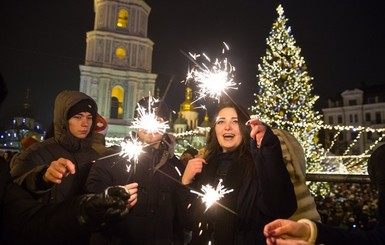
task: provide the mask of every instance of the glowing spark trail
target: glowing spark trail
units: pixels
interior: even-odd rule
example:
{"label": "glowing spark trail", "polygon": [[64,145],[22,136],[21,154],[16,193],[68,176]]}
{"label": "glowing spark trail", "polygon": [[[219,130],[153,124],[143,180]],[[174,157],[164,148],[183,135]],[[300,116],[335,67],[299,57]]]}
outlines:
{"label": "glowing spark trail", "polygon": [[202,200],[203,204],[204,202],[206,206],[206,211],[215,203],[221,199],[224,195],[233,191],[233,189],[227,190],[226,190],[222,184],[222,180],[221,178],[215,190],[210,184],[204,186],[203,185],[201,189],[203,193],[203,194],[196,191],[191,190],[191,192],[201,196]]}
{"label": "glowing spark trail", "polygon": [[157,115],[156,114],[156,103],[160,101],[158,100],[157,100],[151,96],[149,96],[148,104],[148,108],[142,107],[139,103],[138,106],[137,111],[139,116],[135,118],[134,117],[133,126],[131,127],[138,129],[146,131],[148,133],[156,134],[157,133],[163,134],[166,130],[170,128],[168,122],[169,121],[164,122],[158,119]]}
{"label": "glowing spark trail", "polygon": [[121,142],[121,149],[120,156],[125,157],[126,157],[128,161],[129,161],[133,160],[135,164],[138,162],[138,158],[141,153],[144,152],[143,149],[143,147],[147,146],[136,137],[132,135],[131,136],[129,139],[125,139],[125,140]]}
{"label": "glowing spark trail", "polygon": [[[238,85],[234,80],[234,74],[235,68],[228,62],[227,58],[220,60],[217,57],[213,63],[211,60],[205,53],[201,55],[211,64],[202,63],[200,66],[197,62],[195,62],[196,66],[192,68],[192,70],[188,72],[186,82],[192,81],[195,82],[198,88],[198,97],[191,103],[193,103],[202,98],[208,97],[213,98],[220,102],[221,93],[225,93],[229,89],[237,89],[236,85]],[[200,54],[190,54],[191,58],[195,61],[201,56]],[[224,43],[226,50],[229,50],[228,46]],[[225,52],[223,48],[222,54]]]}

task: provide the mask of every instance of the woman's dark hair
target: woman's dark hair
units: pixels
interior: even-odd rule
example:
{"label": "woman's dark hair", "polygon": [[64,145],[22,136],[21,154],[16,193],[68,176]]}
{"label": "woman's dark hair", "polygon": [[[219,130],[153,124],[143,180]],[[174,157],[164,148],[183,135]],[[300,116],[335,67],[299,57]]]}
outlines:
{"label": "woman's dark hair", "polygon": [[238,104],[229,99],[227,100],[223,100],[219,105],[216,111],[215,116],[213,119],[210,131],[207,140],[206,145],[205,158],[208,159],[214,154],[221,149],[215,133],[216,117],[217,119],[218,114],[222,109],[227,108],[234,108],[237,114],[238,118],[238,122],[240,130],[242,137],[242,141],[239,147],[239,157],[246,153],[250,151],[249,149],[250,139],[250,129],[246,126],[246,122],[250,119],[249,112],[244,108]]}

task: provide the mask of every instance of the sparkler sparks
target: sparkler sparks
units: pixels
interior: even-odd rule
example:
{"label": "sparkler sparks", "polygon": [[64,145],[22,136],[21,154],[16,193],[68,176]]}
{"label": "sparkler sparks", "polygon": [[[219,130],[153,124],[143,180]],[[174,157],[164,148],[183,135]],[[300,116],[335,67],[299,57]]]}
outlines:
{"label": "sparkler sparks", "polygon": [[[194,81],[199,89],[198,96],[192,103],[196,102],[196,101],[206,97],[214,98],[219,102],[221,97],[223,93],[226,94],[228,89],[236,89],[238,84],[234,80],[234,76],[235,68],[229,62],[227,58],[220,60],[217,57],[213,63],[211,60],[206,54],[201,54],[209,64],[203,62],[200,66],[197,62],[195,62],[196,66],[192,70],[188,72],[186,81]],[[190,54],[191,58],[195,61],[201,56],[200,54]],[[225,47],[222,51],[223,55],[225,51],[229,49],[226,43],[224,43]]]}
{"label": "sparkler sparks", "polygon": [[147,145],[142,142],[135,136],[134,137],[131,133],[131,137],[128,139],[123,140],[121,143],[121,147],[120,156],[125,157],[126,157],[128,161],[129,161],[133,160],[135,164],[136,163],[138,162],[138,158],[141,153],[144,152],[143,149],[143,148]]}
{"label": "sparkler sparks", "polygon": [[150,96],[149,96],[147,108],[143,107],[139,104],[137,104],[137,107],[138,117],[134,118],[134,119],[132,127],[138,129],[143,130],[149,133],[154,134],[158,133],[162,134],[166,132],[166,130],[170,128],[168,122],[168,121],[163,122],[165,121],[160,120],[156,114],[157,107],[157,103],[160,101]]}
{"label": "sparkler sparks", "polygon": [[203,185],[201,189],[203,193],[203,194],[199,192],[192,190],[190,191],[200,196],[201,196],[202,200],[203,204],[204,202],[206,206],[206,211],[215,203],[221,199],[224,195],[233,191],[233,189],[228,190],[224,188],[224,186],[222,184],[222,180],[221,178],[215,190],[210,184],[204,186]]}

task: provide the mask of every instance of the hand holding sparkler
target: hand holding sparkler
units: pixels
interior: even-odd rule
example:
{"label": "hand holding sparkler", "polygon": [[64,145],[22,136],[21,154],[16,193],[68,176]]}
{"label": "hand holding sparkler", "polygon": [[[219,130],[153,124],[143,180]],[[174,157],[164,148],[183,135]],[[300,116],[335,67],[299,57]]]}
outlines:
{"label": "hand holding sparkler", "polygon": [[206,164],[206,160],[200,157],[195,157],[197,158],[190,159],[188,162],[182,177],[182,184],[185,185],[191,184],[196,174],[201,173],[203,168],[203,164]]}
{"label": "hand holding sparkler", "polygon": [[130,208],[134,206],[137,202],[137,201],[138,183],[131,183],[124,186],[127,191],[128,192],[130,197],[129,196],[128,203],[128,208]]}
{"label": "hand holding sparkler", "polygon": [[58,160],[54,161],[53,160],[43,176],[44,181],[48,183],[49,182],[51,182],[55,184],[60,184],[63,178],[69,175],[70,174],[75,174],[75,166],[70,160],[63,158],[59,158]]}

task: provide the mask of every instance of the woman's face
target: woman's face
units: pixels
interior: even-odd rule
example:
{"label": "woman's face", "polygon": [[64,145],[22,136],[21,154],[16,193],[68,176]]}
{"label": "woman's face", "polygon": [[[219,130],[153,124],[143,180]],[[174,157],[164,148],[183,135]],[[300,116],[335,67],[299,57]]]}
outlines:
{"label": "woman's face", "polygon": [[230,107],[228,108],[224,108],[220,110],[216,119],[215,127],[215,131],[217,139],[224,152],[230,151],[236,149],[240,145],[242,141],[242,137],[238,121],[238,117],[237,113],[235,109]]}

